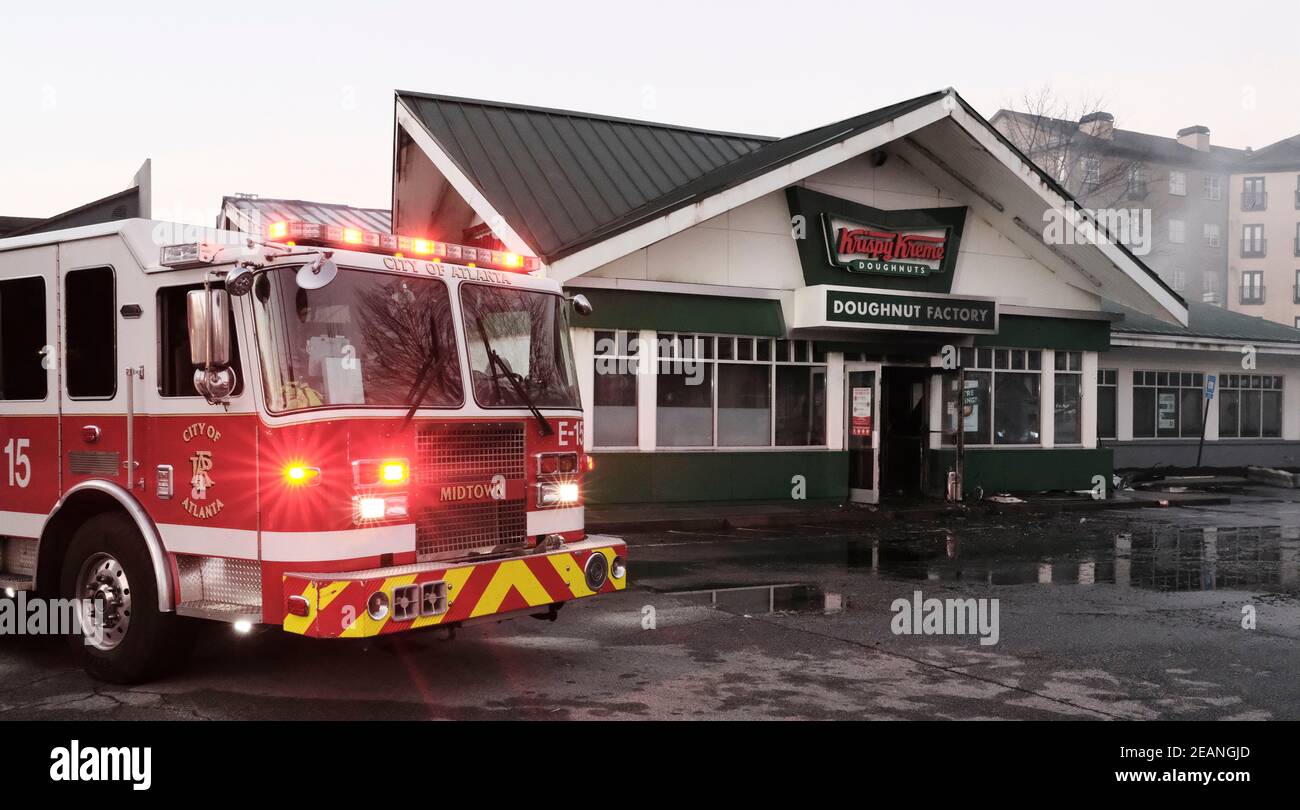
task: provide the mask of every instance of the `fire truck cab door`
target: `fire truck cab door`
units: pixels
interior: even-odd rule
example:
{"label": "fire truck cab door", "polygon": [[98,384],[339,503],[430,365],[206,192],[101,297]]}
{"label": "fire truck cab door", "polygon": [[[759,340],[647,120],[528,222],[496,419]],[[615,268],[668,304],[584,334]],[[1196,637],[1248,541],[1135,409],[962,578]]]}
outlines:
{"label": "fire truck cab door", "polygon": [[114,237],[59,245],[60,339],[60,425],[62,453],[62,490],[66,491],[88,480],[109,480],[131,490],[134,484],[127,477],[128,430],[126,414],[129,382],[140,383],[138,378],[128,381],[124,369],[144,365],[145,347],[153,347],[153,340],[140,342],[143,337],[119,311],[123,304],[123,278],[134,278],[142,275],[120,242]]}
{"label": "fire truck cab door", "polygon": [[0,533],[27,538],[38,538],[45,519],[60,495],[59,440],[59,404],[56,341],[57,292],[55,274],[57,249],[51,245],[0,253],[0,326],[3,330],[2,382],[0,386]]}

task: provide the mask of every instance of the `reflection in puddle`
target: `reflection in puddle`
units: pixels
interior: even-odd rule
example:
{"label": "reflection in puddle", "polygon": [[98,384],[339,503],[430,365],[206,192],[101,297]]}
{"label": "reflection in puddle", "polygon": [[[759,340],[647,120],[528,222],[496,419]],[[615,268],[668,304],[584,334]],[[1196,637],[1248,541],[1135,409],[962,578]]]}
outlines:
{"label": "reflection in puddle", "polygon": [[843,611],[846,601],[842,594],[826,592],[815,586],[804,584],[777,584],[757,586],[709,588],[674,592],[674,596],[707,605],[733,613],[752,615],[778,613],[817,613],[830,614]]}
{"label": "reflection in puddle", "polygon": [[[1203,528],[1156,527],[1078,543],[1064,537],[1045,538],[1041,544],[1022,537],[1007,540],[983,534],[964,543],[958,533],[941,531],[900,544],[884,540],[848,542],[845,559],[848,568],[867,568],[887,576],[930,581],[975,581],[995,585],[1084,585],[1108,584],[1162,591],[1183,591],[1227,589],[1270,590],[1300,595],[1300,534],[1295,527]],[[1050,553],[1043,553],[1042,545],[1051,545]]]}

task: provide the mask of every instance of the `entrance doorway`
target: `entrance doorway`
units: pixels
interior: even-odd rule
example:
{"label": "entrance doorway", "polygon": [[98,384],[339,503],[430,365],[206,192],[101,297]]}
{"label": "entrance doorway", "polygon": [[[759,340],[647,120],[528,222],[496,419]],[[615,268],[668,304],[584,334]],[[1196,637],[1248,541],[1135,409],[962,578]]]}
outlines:
{"label": "entrance doorway", "polygon": [[880,365],[876,363],[847,362],[845,368],[844,432],[849,464],[849,495],[852,502],[874,504],[879,502],[878,438]]}
{"label": "entrance doorway", "polygon": [[888,495],[917,496],[924,494],[926,487],[926,465],[929,437],[928,382],[933,370],[925,367],[888,366],[883,368],[881,380],[880,431],[881,435],[880,468],[880,490]]}

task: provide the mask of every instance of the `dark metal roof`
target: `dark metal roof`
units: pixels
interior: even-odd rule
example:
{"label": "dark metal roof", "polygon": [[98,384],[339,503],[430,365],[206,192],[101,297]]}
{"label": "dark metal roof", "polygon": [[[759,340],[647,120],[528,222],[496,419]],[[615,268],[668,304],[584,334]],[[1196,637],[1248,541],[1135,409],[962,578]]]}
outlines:
{"label": "dark metal roof", "polygon": [[0,237],[26,229],[42,222],[44,218],[30,217],[0,216]]}
{"label": "dark metal roof", "polygon": [[1292,343],[1300,345],[1300,330],[1264,319],[1230,311],[1218,306],[1201,303],[1188,303],[1189,322],[1187,327],[1180,327],[1106,300],[1104,307],[1107,311],[1122,315],[1122,319],[1112,323],[1112,332],[1178,338],[1204,338],[1248,342]]}
{"label": "dark metal roof", "polygon": [[28,220],[28,224],[19,226],[1,235],[9,237],[39,233],[138,217],[141,211],[140,191],[139,187],[132,187],[43,219]]}
{"label": "dark metal roof", "polygon": [[287,199],[278,199],[241,196],[225,196],[218,228],[258,234],[264,233],[267,223],[279,221],[302,221],[374,231],[387,234],[392,232],[392,213],[386,209],[358,208],[346,205]]}
{"label": "dark metal roof", "polygon": [[523,239],[547,261],[553,261],[630,228],[755,177],[829,143],[843,139],[939,99],[944,93],[933,93],[783,139],[703,130],[557,110],[404,92],[397,94],[439,145]]}
{"label": "dark metal roof", "polygon": [[1271,144],[1256,151],[1242,164],[1241,171],[1245,172],[1256,171],[1279,171],[1300,170],[1300,135],[1296,135]]}
{"label": "dark metal roof", "polygon": [[683,187],[758,150],[772,140],[759,136],[717,132],[561,110],[404,92],[397,95],[451,159],[530,247],[550,261],[587,243],[592,236],[659,201],[680,194]]}

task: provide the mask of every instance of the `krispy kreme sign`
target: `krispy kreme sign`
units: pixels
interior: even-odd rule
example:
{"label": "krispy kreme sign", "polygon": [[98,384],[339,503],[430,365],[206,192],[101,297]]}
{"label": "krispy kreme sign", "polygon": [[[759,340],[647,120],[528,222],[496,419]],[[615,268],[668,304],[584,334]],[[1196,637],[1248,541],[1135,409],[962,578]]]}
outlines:
{"label": "krispy kreme sign", "polygon": [[830,264],[850,272],[897,276],[925,276],[942,271],[944,259],[947,255],[949,236],[947,229],[919,230],[892,229],[859,223],[826,215],[824,220]]}

